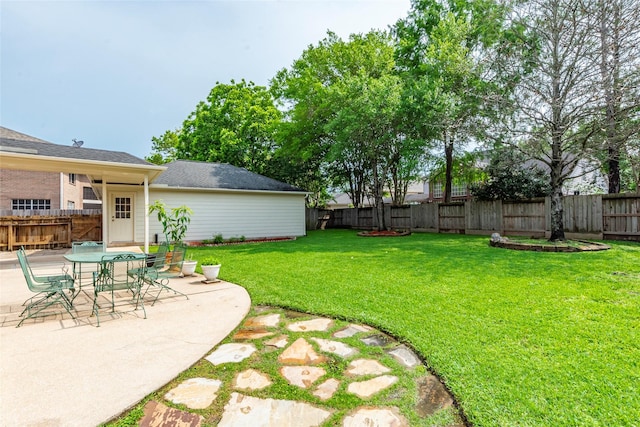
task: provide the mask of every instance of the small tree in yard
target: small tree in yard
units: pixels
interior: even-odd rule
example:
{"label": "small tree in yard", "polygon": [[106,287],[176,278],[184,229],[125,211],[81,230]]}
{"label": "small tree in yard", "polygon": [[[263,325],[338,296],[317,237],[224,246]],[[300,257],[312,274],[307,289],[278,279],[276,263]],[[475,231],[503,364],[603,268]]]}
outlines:
{"label": "small tree in yard", "polygon": [[175,245],[183,240],[191,220],[191,215],[193,212],[190,208],[184,205],[168,209],[162,200],[156,200],[153,204],[149,206],[149,213],[156,213],[157,217],[163,228],[163,233],[167,242]]}
{"label": "small tree in yard", "polygon": [[534,165],[527,166],[525,156],[512,149],[503,148],[495,151],[489,164],[485,169],[487,178],[481,182],[472,184],[470,188],[472,195],[481,200],[517,200],[548,196],[550,192],[550,186],[548,180],[548,174]]}

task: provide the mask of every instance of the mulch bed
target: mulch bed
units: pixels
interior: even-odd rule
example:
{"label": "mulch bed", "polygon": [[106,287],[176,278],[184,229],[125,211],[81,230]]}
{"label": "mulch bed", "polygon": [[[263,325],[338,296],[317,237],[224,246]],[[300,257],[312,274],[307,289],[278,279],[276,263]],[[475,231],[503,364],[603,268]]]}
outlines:
{"label": "mulch bed", "polygon": [[217,243],[190,242],[189,241],[189,246],[218,246],[235,245],[253,243],[277,242],[282,241],[291,241],[297,239],[294,237],[276,237],[272,238],[265,238],[249,239],[233,241],[229,242]]}
{"label": "mulch bed", "polygon": [[358,233],[358,236],[367,237],[392,237],[407,236],[411,234],[411,231],[391,230],[374,230],[370,231],[366,231]]}

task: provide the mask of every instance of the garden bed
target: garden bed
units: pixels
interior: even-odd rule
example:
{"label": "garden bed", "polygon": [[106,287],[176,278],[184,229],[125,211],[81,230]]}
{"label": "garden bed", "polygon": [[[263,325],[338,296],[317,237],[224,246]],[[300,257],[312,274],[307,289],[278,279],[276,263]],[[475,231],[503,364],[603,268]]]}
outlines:
{"label": "garden bed", "polygon": [[569,240],[554,242],[542,239],[512,239],[498,236],[493,236],[490,240],[490,246],[514,250],[545,252],[562,252],[569,253],[573,252],[600,251],[610,249],[608,245],[596,242],[577,240]]}
{"label": "garden bed", "polygon": [[358,232],[358,236],[365,237],[394,237],[407,236],[411,234],[411,232],[407,230],[373,230],[371,231]]}

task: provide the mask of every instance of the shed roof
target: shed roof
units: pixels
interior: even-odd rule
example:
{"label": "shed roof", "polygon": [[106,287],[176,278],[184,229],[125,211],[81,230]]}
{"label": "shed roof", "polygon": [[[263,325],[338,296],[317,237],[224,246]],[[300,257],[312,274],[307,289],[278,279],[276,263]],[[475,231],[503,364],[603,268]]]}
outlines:
{"label": "shed roof", "polygon": [[153,188],[161,185],[176,188],[193,188],[239,190],[262,191],[295,192],[304,192],[304,190],[262,175],[251,172],[246,169],[223,163],[216,163],[182,160],[177,160],[165,165],[167,169],[154,182]]}

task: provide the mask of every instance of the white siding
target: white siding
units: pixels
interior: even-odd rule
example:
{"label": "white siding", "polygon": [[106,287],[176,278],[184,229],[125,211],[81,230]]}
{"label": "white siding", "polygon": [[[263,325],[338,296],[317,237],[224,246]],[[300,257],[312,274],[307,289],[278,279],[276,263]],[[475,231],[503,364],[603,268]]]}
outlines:
{"label": "white siding", "polygon": [[[218,234],[222,234],[224,238],[238,237],[242,236],[248,238],[303,236],[305,232],[305,203],[304,194],[241,192],[217,192],[209,191],[203,192],[188,190],[168,190],[150,189],[150,204],[161,198],[169,208],[185,205],[194,210],[185,240],[192,241],[211,239]],[[162,228],[153,214],[150,218],[150,239],[152,243],[156,232],[162,240]],[[143,240],[143,221],[136,221],[136,236]],[[143,215],[143,210],[136,209],[136,214]]]}

